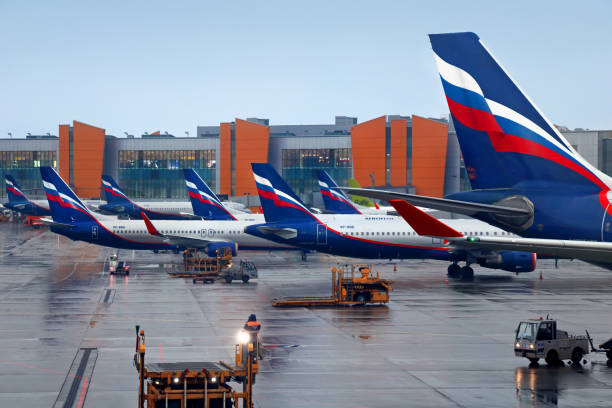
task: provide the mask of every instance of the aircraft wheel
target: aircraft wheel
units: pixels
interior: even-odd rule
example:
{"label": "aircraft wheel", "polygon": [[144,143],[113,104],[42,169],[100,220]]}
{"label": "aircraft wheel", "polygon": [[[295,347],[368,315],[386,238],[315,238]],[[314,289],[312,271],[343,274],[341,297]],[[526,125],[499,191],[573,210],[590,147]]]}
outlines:
{"label": "aircraft wheel", "polygon": [[474,276],[474,272],[472,268],[470,266],[466,266],[461,268],[461,276],[462,280],[466,281],[470,281],[473,280]]}
{"label": "aircraft wheel", "polygon": [[460,276],[461,272],[461,268],[457,263],[453,263],[449,265],[447,271],[448,276],[452,278],[457,278]]}

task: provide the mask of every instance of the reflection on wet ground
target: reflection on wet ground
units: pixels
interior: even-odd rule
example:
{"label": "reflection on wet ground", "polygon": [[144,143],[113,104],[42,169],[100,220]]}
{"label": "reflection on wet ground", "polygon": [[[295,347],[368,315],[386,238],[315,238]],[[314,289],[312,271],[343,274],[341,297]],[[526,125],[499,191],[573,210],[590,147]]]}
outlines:
{"label": "reflection on wet ground", "polygon": [[529,368],[527,360],[513,357],[513,334],[519,320],[551,313],[563,329],[580,333],[587,327],[597,342],[612,336],[612,327],[607,324],[612,304],[612,273],[578,262],[541,262],[537,273],[520,275],[477,269],[475,282],[445,282],[446,264],[430,261],[398,261],[396,273],[391,262],[377,262],[376,269],[395,282],[389,307],[330,309],[273,309],[271,300],[282,296],[327,295],[330,291],[330,268],[339,260],[326,256],[312,256],[304,263],[294,253],[241,253],[258,264],[260,279],[248,284],[193,285],[191,281],[167,278],[166,271],[180,263],[180,255],[147,252],[119,251],[120,256],[133,266],[130,277],[109,277],[105,260],[113,250],[67,240],[42,229],[38,231],[13,224],[0,224],[0,406],[50,407],[56,400],[80,349],[97,349],[84,402],[85,407],[128,406],[137,403],[137,376],[132,364],[134,325],[139,324],[147,331],[149,361],[231,360],[234,337],[248,315],[255,312],[262,323],[266,356],[255,389],[255,401],[259,407],[387,407],[410,406],[450,407],[565,406],[610,406],[612,372],[601,355],[591,356],[584,368]]}

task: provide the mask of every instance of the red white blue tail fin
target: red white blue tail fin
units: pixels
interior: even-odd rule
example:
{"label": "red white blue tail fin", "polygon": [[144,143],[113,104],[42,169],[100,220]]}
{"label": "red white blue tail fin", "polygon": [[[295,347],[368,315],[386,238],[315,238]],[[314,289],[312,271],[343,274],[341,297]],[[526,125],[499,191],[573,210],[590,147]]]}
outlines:
{"label": "red white blue tail fin", "polygon": [[193,209],[195,215],[201,217],[212,220],[237,220],[226,207],[225,207],[215,194],[198,174],[194,169],[183,169],[187,190]]}
{"label": "red white blue tail fin", "polygon": [[264,163],[252,163],[252,169],[266,222],[293,221],[314,221],[316,219],[306,206],[286,183],[271,165]]}
{"label": "red white blue tail fin", "polygon": [[430,39],[446,97],[461,147],[469,178],[474,189],[509,188],[520,184],[548,182],[570,184],[584,188],[609,190],[610,179],[595,168],[576,152],[556,128],[542,113],[514,81],[474,33],[432,34]]}
{"label": "red white blue tail fin", "polygon": [[357,209],[355,205],[349,198],[338,186],[325,170],[318,170],[318,178],[320,189],[322,195],[325,208],[330,211],[341,214],[361,214],[361,212]]}
{"label": "red white blue tail fin", "polygon": [[89,221],[93,218],[95,218],[79,198],[61,178],[53,168],[49,167],[41,167],[40,169],[43,182],[43,186],[48,200],[53,220],[62,223],[73,223],[81,221]]}

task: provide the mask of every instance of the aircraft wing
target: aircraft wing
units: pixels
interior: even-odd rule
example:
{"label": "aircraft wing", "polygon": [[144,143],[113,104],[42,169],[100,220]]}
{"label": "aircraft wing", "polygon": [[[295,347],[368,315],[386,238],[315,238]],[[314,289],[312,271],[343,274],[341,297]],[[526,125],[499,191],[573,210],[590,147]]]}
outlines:
{"label": "aircraft wing", "polygon": [[610,266],[601,264],[612,264],[612,243],[591,241],[575,240],[542,239],[532,238],[487,236],[485,237],[465,236],[438,220],[423,212],[408,202],[401,200],[390,200],[389,202],[398,212],[415,230],[418,234],[445,239],[450,246],[458,250],[500,250],[534,252],[539,254],[563,258],[574,258],[608,267]]}
{"label": "aircraft wing", "polygon": [[471,216],[477,213],[488,213],[500,216],[532,216],[531,211],[528,209],[470,202],[441,198],[422,196],[411,194],[371,189],[344,187],[340,188],[348,193],[389,201],[394,200],[403,200],[415,206],[419,206],[437,210],[463,214]]}
{"label": "aircraft wing", "polygon": [[141,215],[144,221],[149,234],[161,237],[166,242],[170,244],[175,245],[182,247],[193,248],[205,248],[212,242],[216,242],[211,240],[180,236],[176,235],[164,234],[158,231],[143,211]]}

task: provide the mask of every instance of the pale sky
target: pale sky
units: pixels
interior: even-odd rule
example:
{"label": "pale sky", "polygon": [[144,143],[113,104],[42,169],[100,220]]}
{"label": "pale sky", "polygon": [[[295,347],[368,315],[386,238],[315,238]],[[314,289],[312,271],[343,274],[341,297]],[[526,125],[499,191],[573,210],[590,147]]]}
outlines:
{"label": "pale sky", "polygon": [[24,137],[26,132],[58,134],[58,124],[78,120],[107,129],[107,133],[122,136],[125,131],[137,135],[158,130],[184,136],[186,130],[194,137],[197,125],[211,125],[246,117],[270,118],[271,124],[331,124],[335,115],[357,116],[360,122],[385,114],[440,116],[448,113],[427,33],[474,31],[551,121],[573,128],[612,129],[612,23],[612,1],[522,1],[502,2],[480,1],[301,1],[174,1],[4,1],[0,2],[0,92],[0,137]]}

